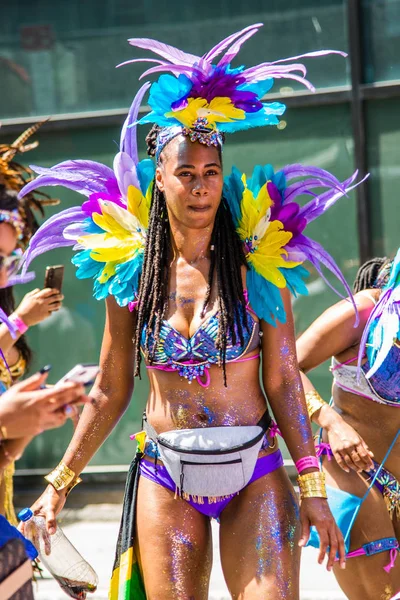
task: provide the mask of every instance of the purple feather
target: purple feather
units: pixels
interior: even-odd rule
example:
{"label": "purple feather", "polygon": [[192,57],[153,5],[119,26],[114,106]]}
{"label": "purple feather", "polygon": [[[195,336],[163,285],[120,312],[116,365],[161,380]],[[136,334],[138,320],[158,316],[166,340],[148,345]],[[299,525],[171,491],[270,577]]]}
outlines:
{"label": "purple feather", "polygon": [[8,279],[8,282],[6,287],[12,287],[16,285],[29,283],[30,282],[34,280],[36,276],[35,272],[28,272],[24,275],[16,275]]}
{"label": "purple feather", "polygon": [[114,174],[111,168],[103,164],[96,161],[87,160],[83,159],[78,159],[74,160],[70,160],[64,161],[55,166],[50,169],[58,170],[59,168],[78,172],[87,174],[90,176],[94,176],[103,180],[106,181],[113,178]]}
{"label": "purple feather", "polygon": [[[83,221],[87,216],[80,207],[75,206],[67,209],[49,218],[39,229],[30,240],[29,245],[23,256],[23,266],[22,275],[26,273],[29,266],[35,256],[43,253],[43,250],[37,251],[47,244],[48,240],[51,238],[53,242],[57,238],[60,242],[64,242],[63,233],[66,226],[78,222]],[[62,245],[71,245],[69,244],[59,243]]]}
{"label": "purple feather", "polygon": [[315,51],[282,59],[268,63],[267,64],[273,65],[285,62],[292,61],[305,58],[325,56],[328,55],[339,55],[345,58],[349,55],[346,52],[334,50],[322,50],[318,51]]}
{"label": "purple feather", "polygon": [[[300,214],[306,218],[308,224],[320,216],[339,199],[357,186],[348,187],[354,180],[357,175],[357,170],[353,175],[342,183],[343,191],[338,191],[335,189],[331,189],[321,194],[301,208]],[[355,185],[358,185],[363,182],[361,181]]]}
{"label": "purple feather", "polygon": [[348,284],[336,263],[324,248],[317,242],[303,235],[299,235],[297,241],[297,245],[306,256],[329,287],[337,294],[341,297],[345,298],[329,281],[322,270],[321,264],[325,266],[342,284],[353,305],[356,315],[355,328],[359,322],[359,316],[354,298]]}
{"label": "purple feather", "polygon": [[119,188],[123,196],[126,197],[129,185],[132,185],[140,190],[140,186],[136,171],[136,167],[134,162],[128,154],[124,152],[119,152],[114,159],[114,170],[118,183]]}
{"label": "purple feather", "polygon": [[303,85],[308,89],[313,92],[315,92],[315,87],[306,79],[304,77],[293,74],[290,70],[284,70],[282,69],[278,70],[271,67],[253,67],[254,71],[249,75],[248,70],[243,73],[246,77],[247,83],[256,83],[261,80],[271,78],[275,79],[279,79],[283,78],[292,80],[297,81]]}
{"label": "purple feather", "polygon": [[224,67],[230,64],[230,63],[236,56],[240,50],[241,46],[258,31],[258,27],[247,32],[243,35],[236,41],[233,44],[226,53],[221,59],[218,64],[218,67]]}
{"label": "purple feather", "polygon": [[74,241],[74,242],[82,236],[87,235],[87,231],[86,229],[85,222],[80,223],[76,223],[69,225],[64,229],[63,234],[64,239]]}
{"label": "purple feather", "polygon": [[151,63],[161,65],[168,65],[169,63],[157,59],[145,58],[138,58],[134,59],[131,59],[123,62],[116,65],[116,69],[127,65],[136,63],[143,62]]}
{"label": "purple feather", "polygon": [[327,171],[323,169],[317,167],[305,166],[301,164],[286,165],[281,171],[288,180],[301,177],[314,177],[319,179],[323,179],[332,185],[336,185],[341,182],[333,175]]}
{"label": "purple feather", "polygon": [[47,238],[46,237],[46,241],[32,249],[32,250],[27,257],[22,270],[22,275],[25,275],[27,269],[34,259],[43,254],[51,250],[58,249],[58,248],[70,246],[74,244],[74,240],[67,240],[59,236],[55,235]]}
{"label": "purple feather", "polygon": [[94,192],[108,191],[113,185],[115,178],[114,172],[109,167],[93,161],[79,160],[74,161],[65,161],[50,168],[42,168],[31,164],[31,169],[38,173],[39,177],[22,188],[19,195],[20,198],[39,187],[61,185],[85,195],[89,195]]}
{"label": "purple feather", "polygon": [[[292,201],[299,196],[305,194],[316,196],[319,196],[311,190],[314,188],[318,188],[327,187],[328,184],[321,179],[307,179],[307,180],[294,183],[287,187],[284,194],[285,202]],[[338,181],[334,187],[334,191],[344,194],[345,190]]]}
{"label": "purple feather", "polygon": [[267,183],[267,190],[269,195],[271,199],[274,203],[274,207],[276,205],[281,205],[282,203],[282,197],[280,192],[276,185],[273,182],[269,181]]}
{"label": "purple feather", "polygon": [[151,51],[161,56],[172,63],[177,65],[182,64],[190,66],[199,61],[200,57],[184,52],[174,47],[156,40],[145,38],[132,38],[128,40],[129,44],[136,47]]}
{"label": "purple feather", "polygon": [[192,66],[178,65],[169,65],[165,66],[154,67],[147,70],[139,77],[139,81],[148,75],[155,73],[166,71],[170,72],[176,75],[181,73],[186,74],[190,77],[194,73],[201,73],[200,70]]}
{"label": "purple feather", "polygon": [[249,31],[255,29],[256,31],[263,26],[263,23],[259,23],[247,27],[229,36],[220,42],[209,51],[203,57],[204,60],[210,63],[219,55],[226,49],[239,37],[245,34]]}
{"label": "purple feather", "polygon": [[129,110],[128,115],[122,127],[120,139],[120,148],[121,152],[126,152],[132,159],[136,165],[139,161],[136,134],[136,123],[140,107],[144,96],[151,84],[147,82],[138,91],[133,101]]}

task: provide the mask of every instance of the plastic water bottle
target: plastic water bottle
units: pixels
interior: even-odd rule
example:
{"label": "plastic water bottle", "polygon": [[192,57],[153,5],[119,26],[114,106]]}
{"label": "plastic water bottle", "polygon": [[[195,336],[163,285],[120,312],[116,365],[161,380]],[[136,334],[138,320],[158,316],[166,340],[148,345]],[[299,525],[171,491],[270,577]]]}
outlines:
{"label": "plastic water bottle", "polygon": [[71,543],[58,525],[54,535],[49,535],[46,529],[46,519],[41,516],[34,516],[31,509],[25,507],[18,515],[21,521],[25,522],[25,535],[34,545],[38,551],[40,560],[59,584],[63,591],[72,598],[79,600],[85,600],[87,593],[96,591],[98,580],[97,574]]}

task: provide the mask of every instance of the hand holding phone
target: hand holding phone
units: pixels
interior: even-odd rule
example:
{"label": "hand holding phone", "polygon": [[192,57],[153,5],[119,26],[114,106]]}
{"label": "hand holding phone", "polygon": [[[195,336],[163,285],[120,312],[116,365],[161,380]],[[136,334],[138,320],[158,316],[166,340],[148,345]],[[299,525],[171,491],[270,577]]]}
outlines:
{"label": "hand holding phone", "polygon": [[53,266],[47,266],[46,268],[44,286],[46,288],[56,289],[61,293],[64,274],[64,265],[55,265]]}
{"label": "hand holding phone", "polygon": [[84,386],[88,386],[93,385],[97,375],[100,370],[99,366],[95,364],[77,364],[58,381],[56,385],[62,383],[70,381],[83,384]]}

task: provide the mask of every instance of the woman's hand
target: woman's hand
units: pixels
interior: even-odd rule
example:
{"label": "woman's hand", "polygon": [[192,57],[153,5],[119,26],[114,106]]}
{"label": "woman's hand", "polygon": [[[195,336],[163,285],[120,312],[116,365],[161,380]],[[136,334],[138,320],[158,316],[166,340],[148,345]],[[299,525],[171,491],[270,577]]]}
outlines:
{"label": "woman's hand", "polygon": [[[47,531],[51,536],[55,533],[57,525],[56,520],[57,515],[60,513],[65,504],[67,495],[65,490],[56,491],[54,487],[50,483],[43,493],[35,502],[31,507],[32,512],[36,515],[44,516],[46,520],[46,527]],[[24,532],[25,523],[21,522],[18,527],[22,534]]]}
{"label": "woman's hand", "polygon": [[63,296],[57,289],[46,288],[42,290],[36,289],[26,294],[15,312],[24,322],[28,327],[38,324],[47,318],[55,311],[59,310],[62,304]]}
{"label": "woman's hand", "polygon": [[339,563],[341,568],[345,568],[345,547],[342,533],[338,527],[330,510],[327,500],[322,498],[306,498],[301,501],[300,512],[300,518],[302,531],[299,546],[304,547],[309,539],[311,526],[315,526],[318,532],[320,540],[320,544],[318,560],[319,565],[323,563],[325,555],[329,549],[327,566],[327,570],[331,572],[337,553],[339,556]]}
{"label": "woman's hand", "polygon": [[75,415],[77,405],[84,404],[89,401],[81,384],[66,382],[49,388],[39,389],[45,382],[47,374],[38,373],[27,379],[14,385],[2,395],[0,406],[0,424],[6,428],[6,439],[12,439],[36,435],[47,429],[59,427],[65,423],[66,419]]}
{"label": "woman's hand", "polygon": [[371,470],[374,466],[372,459],[373,455],[364,441],[355,430],[354,428],[349,425],[339,416],[331,424],[325,425],[324,429],[327,435],[329,443],[335,459],[340,467],[346,472],[350,472],[351,469],[358,472]]}

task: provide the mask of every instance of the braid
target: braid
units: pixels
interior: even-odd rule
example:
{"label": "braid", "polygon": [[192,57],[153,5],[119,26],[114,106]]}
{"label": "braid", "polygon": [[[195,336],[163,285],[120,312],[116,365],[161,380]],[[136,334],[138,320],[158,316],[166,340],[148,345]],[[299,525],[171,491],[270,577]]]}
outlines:
{"label": "braid", "polygon": [[156,153],[156,148],[158,135],[162,128],[155,124],[151,127],[151,128],[145,139],[147,146],[147,154],[152,157],[155,157]]}
{"label": "braid", "polygon": [[[144,347],[151,363],[154,357],[154,353],[157,345],[162,322],[168,302],[169,262],[171,253],[170,228],[168,220],[164,195],[154,182],[152,202],[150,213],[143,264],[138,293],[138,307],[135,337],[135,376],[140,376],[140,368],[141,358],[140,345],[143,328],[147,325]],[[152,349],[149,348],[150,331],[154,333],[154,343]]]}
{"label": "braid", "polygon": [[357,273],[356,278],[353,285],[353,289],[354,293],[356,293],[366,289],[374,288],[380,271],[382,268],[388,261],[387,257],[375,257],[365,262],[359,269]]}

